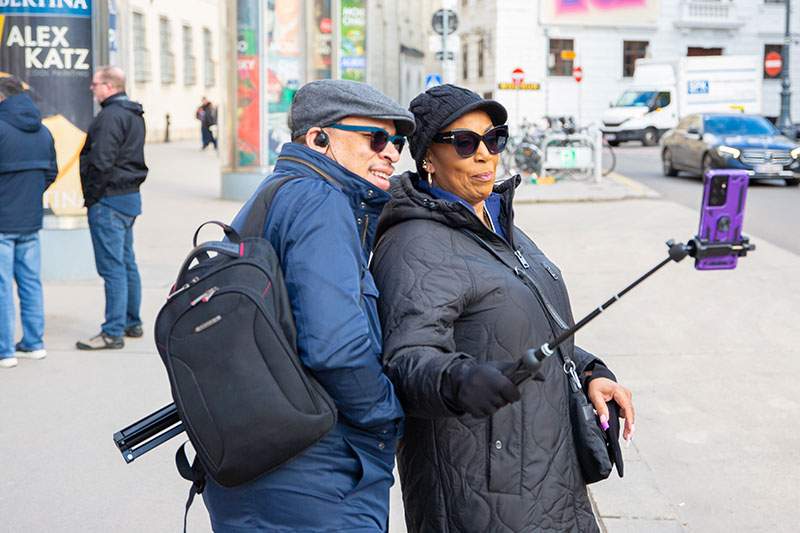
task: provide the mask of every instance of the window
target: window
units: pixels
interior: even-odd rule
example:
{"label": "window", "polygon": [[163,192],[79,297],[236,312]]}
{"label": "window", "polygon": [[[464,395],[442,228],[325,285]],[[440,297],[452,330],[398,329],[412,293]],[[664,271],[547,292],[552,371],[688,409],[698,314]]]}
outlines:
{"label": "window", "polygon": [[145,19],[142,13],[133,12],[133,31],[134,63],[134,81],[139,83],[150,81],[151,77],[151,70],[149,50],[147,48]]}
{"label": "window", "polygon": [[782,56],[783,45],[779,44],[764,44],[764,70],[763,77],[766,79],[776,79],[781,78],[782,74],[782,69],[777,74],[773,75],[768,74],[766,70],[767,65],[766,64],[768,54],[775,53],[780,54],[782,59]]}
{"label": "window", "polygon": [[658,109],[667,107],[671,101],[670,92],[660,92],[654,101],[653,106],[654,109]]}
{"label": "window", "polygon": [[549,39],[548,76],[572,76],[574,57],[574,39]]}
{"label": "window", "polygon": [[191,26],[185,24],[182,29],[183,43],[183,72],[184,84],[187,86],[191,86],[196,84],[196,59],[194,55],[193,34]]}
{"label": "window", "polygon": [[485,41],[484,37],[480,37],[478,44],[478,77],[483,79],[484,75],[484,65],[485,45]]}
{"label": "window", "polygon": [[203,44],[204,76],[204,83],[207,88],[213,87],[216,85],[215,64],[213,57],[213,49],[212,32],[207,28],[203,28]]}
{"label": "window", "polygon": [[649,44],[649,41],[623,41],[623,77],[632,77],[635,69],[635,60],[646,57]]}
{"label": "window", "polygon": [[469,49],[468,44],[466,41],[462,43],[462,79],[467,80],[469,76]]}
{"label": "window", "polygon": [[723,55],[723,48],[714,48],[692,47],[687,47],[687,57],[706,56],[719,56]]}
{"label": "window", "polygon": [[161,80],[162,84],[172,84],[175,80],[175,61],[174,54],[171,47],[172,41],[171,27],[169,20],[165,17],[160,17],[159,22],[160,59]]}

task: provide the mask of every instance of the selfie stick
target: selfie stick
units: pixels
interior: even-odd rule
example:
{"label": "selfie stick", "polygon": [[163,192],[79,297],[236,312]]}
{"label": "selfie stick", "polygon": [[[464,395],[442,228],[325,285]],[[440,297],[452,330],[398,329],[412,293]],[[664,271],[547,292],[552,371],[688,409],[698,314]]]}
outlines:
{"label": "selfie stick", "polygon": [[[669,248],[668,257],[619,293],[615,295],[573,326],[554,339],[535,349],[528,350],[516,365],[504,373],[511,381],[518,385],[537,374],[543,360],[554,354],[559,345],[572,336],[635,287],[671,261],[680,262],[688,255],[697,259],[735,255],[742,257],[746,256],[747,252],[755,250],[755,245],[750,244],[748,237],[742,236],[742,242],[735,244],[709,244],[694,237],[688,244],[678,243],[671,240],[666,243]],[[170,404],[114,434],[114,441],[126,462],[130,463],[140,456],[179,434],[185,430],[175,404]]]}
{"label": "selfie stick", "polygon": [[[741,242],[736,244],[726,243],[719,243],[709,244],[696,237],[687,243],[677,243],[671,239],[665,243],[669,248],[668,257],[624,289],[613,296],[586,316],[573,326],[559,335],[553,340],[547,342],[535,349],[528,349],[518,363],[503,373],[517,386],[537,374],[543,361],[548,357],[554,354],[559,345],[568,339],[642,282],[664,266],[673,261],[677,263],[684,259],[687,255],[698,259],[735,255],[739,257],[747,256],[747,252],[755,250],[755,245],[749,243],[749,238],[741,235]],[[574,367],[568,371],[574,372]]]}

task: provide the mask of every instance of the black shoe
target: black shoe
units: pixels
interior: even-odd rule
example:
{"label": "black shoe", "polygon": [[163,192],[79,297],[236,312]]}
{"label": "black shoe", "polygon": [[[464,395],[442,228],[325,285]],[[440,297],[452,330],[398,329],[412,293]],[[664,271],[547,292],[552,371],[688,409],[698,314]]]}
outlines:
{"label": "black shoe", "polygon": [[124,334],[127,337],[134,338],[138,338],[142,337],[144,333],[141,325],[128,326],[130,327],[125,329]]}
{"label": "black shoe", "polygon": [[123,337],[113,337],[102,332],[86,341],[78,341],[76,344],[77,349],[82,350],[123,349],[124,347],[124,341]]}

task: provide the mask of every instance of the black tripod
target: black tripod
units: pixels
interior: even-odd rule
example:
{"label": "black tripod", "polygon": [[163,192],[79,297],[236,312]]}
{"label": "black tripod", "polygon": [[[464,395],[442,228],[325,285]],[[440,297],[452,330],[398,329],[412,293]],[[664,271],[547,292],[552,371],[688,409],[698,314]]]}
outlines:
{"label": "black tripod", "polygon": [[[677,243],[671,240],[666,243],[669,248],[668,257],[645,274],[597,308],[573,326],[554,339],[547,342],[538,348],[528,350],[516,365],[505,373],[517,386],[537,373],[544,359],[554,354],[557,347],[590,322],[635,287],[671,261],[679,262],[688,256],[700,259],[733,255],[744,257],[750,251],[755,250],[755,245],[749,243],[749,238],[742,236],[742,243],[718,243],[710,244],[695,238],[687,243]],[[128,463],[184,431],[184,427],[182,423],[175,404],[170,404],[114,434],[114,440],[124,459]]]}

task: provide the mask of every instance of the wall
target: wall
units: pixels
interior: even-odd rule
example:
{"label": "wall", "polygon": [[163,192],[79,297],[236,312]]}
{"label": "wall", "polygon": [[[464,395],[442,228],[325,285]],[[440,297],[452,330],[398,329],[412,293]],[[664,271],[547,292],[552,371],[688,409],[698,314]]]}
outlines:
{"label": "wall", "polygon": [[[220,67],[220,21],[224,19],[223,14],[224,0],[117,0],[119,15],[119,62],[126,71],[128,78],[128,94],[144,106],[148,142],[160,142],[164,140],[166,124],[166,113],[170,115],[170,140],[200,139],[199,123],[195,118],[195,111],[204,95],[217,105],[223,89],[223,73]],[[136,82],[134,74],[135,69],[133,19],[134,12],[143,14],[145,20],[146,44],[150,65],[150,80]],[[161,48],[159,28],[159,17],[165,17],[169,20],[171,29],[171,48],[174,58],[174,82],[165,83],[161,75]],[[189,85],[184,77],[183,25],[188,25],[192,28],[193,42],[192,48],[195,59],[195,82]],[[212,54],[214,66],[214,83],[208,87],[205,82],[203,28],[210,30],[212,37]]]}

